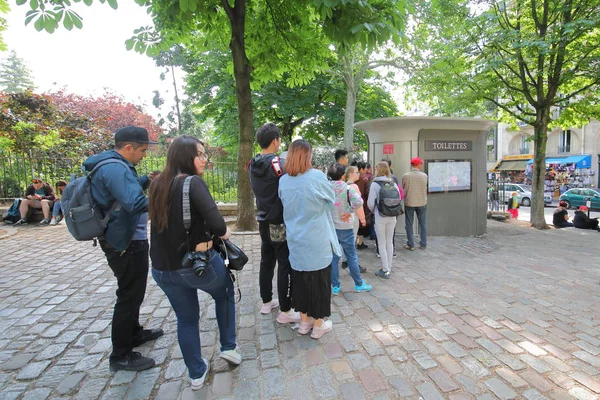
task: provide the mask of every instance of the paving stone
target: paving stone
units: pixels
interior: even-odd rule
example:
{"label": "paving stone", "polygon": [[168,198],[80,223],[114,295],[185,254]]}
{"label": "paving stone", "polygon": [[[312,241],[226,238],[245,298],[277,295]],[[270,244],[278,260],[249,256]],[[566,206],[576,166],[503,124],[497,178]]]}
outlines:
{"label": "paving stone", "polygon": [[66,349],[67,345],[66,343],[61,343],[59,344],[54,344],[47,347],[36,357],[36,360],[46,360],[55,358],[60,354]]}
{"label": "paving stone", "polygon": [[[107,388],[101,398],[101,400],[121,400],[126,399],[126,394],[129,388],[129,387],[125,385],[120,385],[122,386],[115,386]],[[179,397],[179,392],[178,395]]]}
{"label": "paving stone", "polygon": [[23,400],[43,400],[49,397],[50,394],[52,390],[48,388],[37,388],[27,392],[23,397]]}
{"label": "paving stone", "polygon": [[507,351],[513,354],[519,354],[524,352],[524,350],[516,345],[511,341],[507,339],[502,339],[497,341],[496,342],[496,343]]}
{"label": "paving stone", "polygon": [[445,393],[457,390],[460,388],[451,378],[447,373],[440,369],[435,369],[427,372],[428,375],[440,389],[441,391]]}
{"label": "paving stone", "polygon": [[359,378],[363,386],[367,391],[372,392],[384,391],[387,387],[384,380],[381,377],[375,370],[365,370],[358,373]]}
{"label": "paving stone", "polygon": [[449,373],[452,375],[455,374],[461,373],[463,370],[461,366],[455,361],[450,357],[446,355],[444,355],[436,357],[436,361],[438,361],[441,366]]}
{"label": "paving stone", "polygon": [[343,357],[343,352],[341,347],[336,343],[329,343],[323,346],[323,350],[327,358],[332,359],[340,358]]}
{"label": "paving stone", "polygon": [[366,399],[359,384],[357,383],[345,383],[340,385],[340,390],[342,394],[342,398],[346,400],[361,400]]}
{"label": "paving stone", "polygon": [[[97,397],[99,393],[102,393],[107,383],[107,379],[96,378],[98,379],[86,379],[83,383],[82,387],[76,392],[75,397],[76,399],[81,400],[92,399]],[[124,394],[126,392],[121,389],[120,393]],[[123,386],[124,389],[128,389],[127,387]],[[122,399],[125,397],[119,397]]]}
{"label": "paving stone", "polygon": [[551,385],[541,376],[533,371],[525,371],[519,375],[530,384],[538,389],[542,392],[550,391]]}
{"label": "paving stone", "polygon": [[592,391],[596,393],[600,393],[600,382],[597,380],[581,372],[575,372],[569,375],[575,380],[583,385]]}
{"label": "paving stone", "polygon": [[309,369],[310,378],[315,389],[318,397],[324,398],[337,396],[337,392],[334,388],[334,382],[330,373],[327,367],[323,365],[318,365],[320,366],[315,366]]}
{"label": "paving stone", "polygon": [[399,371],[391,360],[385,356],[375,358],[373,362],[376,367],[380,370],[382,375],[386,377],[394,376],[399,374]]}
{"label": "paving stone", "polygon": [[311,349],[306,352],[305,355],[307,365],[310,366],[315,365],[322,364],[325,362],[325,358],[323,353],[321,349]]}
{"label": "paving stone", "polygon": [[261,364],[263,369],[269,368],[276,367],[280,366],[280,361],[279,354],[277,350],[266,350],[268,351],[263,351],[261,355]]}
{"label": "paving stone", "polygon": [[518,376],[518,375],[507,368],[498,368],[497,370],[496,368],[496,373],[502,378],[507,381],[510,385],[516,388],[519,388],[527,386],[527,382],[526,382]]}
{"label": "paving stone", "polygon": [[1,365],[3,370],[16,370],[21,368],[28,364],[37,354],[31,353],[19,353]]}
{"label": "paving stone", "polygon": [[460,360],[463,364],[475,377],[480,378],[489,375],[489,371],[482,365],[473,357],[469,356],[470,357],[465,357]]}
{"label": "paving stone", "polygon": [[597,400],[597,396],[585,389],[580,387],[574,387],[568,391],[569,394],[575,398],[579,400]]}
{"label": "paving stone", "polygon": [[412,387],[406,380],[400,377],[393,377],[388,379],[388,382],[391,387],[393,387],[397,395],[401,398],[408,397],[414,394]]}
{"label": "paving stone", "polygon": [[599,358],[588,353],[584,351],[579,351],[572,353],[574,356],[591,365],[597,368],[600,368],[600,358]]}
{"label": "paving stone", "polygon": [[56,392],[61,395],[67,395],[75,391],[79,388],[80,383],[86,374],[82,372],[80,373],[75,373],[70,375],[63,379],[60,383],[56,388]]}
{"label": "paving stone", "polygon": [[182,385],[182,381],[173,381],[171,382],[165,382],[160,385],[158,392],[154,400],[177,400],[180,394]]}
{"label": "paving stone", "polygon": [[514,399],[517,397],[517,393],[515,392],[509,387],[497,378],[491,378],[484,382],[487,387],[499,398],[505,400]]}
{"label": "paving stone", "polygon": [[512,369],[517,371],[520,370],[524,369],[527,367],[523,362],[516,358],[505,354],[498,354],[497,353],[496,358],[508,366]]}
{"label": "paving stone", "polygon": [[353,371],[349,364],[345,361],[335,361],[330,363],[331,369],[337,381],[342,381],[348,380],[354,378]]}
{"label": "paving stone", "polygon": [[152,391],[154,387],[161,372],[160,368],[155,367],[151,369],[139,372],[134,380],[131,385],[127,397],[128,400],[145,399],[149,398]]}
{"label": "paving stone", "polygon": [[450,355],[456,358],[459,358],[467,356],[468,354],[461,346],[454,342],[448,341],[450,342],[444,342],[443,345]]}
{"label": "paving stone", "polygon": [[534,389],[530,389],[525,391],[521,394],[528,400],[547,400],[548,398],[543,395],[536,390]]}
{"label": "paving stone", "polygon": [[[233,381],[231,372],[222,372],[214,375],[213,381],[211,387],[212,393],[215,397],[226,396],[232,393],[232,385]],[[264,387],[269,387],[271,384],[265,381]],[[265,394],[265,398],[269,398],[273,397]],[[263,389],[263,393],[267,393],[267,391]]]}
{"label": "paving stone", "polygon": [[20,370],[16,377],[17,380],[29,380],[37,378],[41,375],[46,368],[50,365],[51,361],[43,361],[37,362],[30,363]]}
{"label": "paving stone", "polygon": [[523,341],[519,343],[518,344],[518,345],[526,350],[531,354],[535,356],[547,355],[546,354],[548,353],[546,351],[532,343],[528,341]]}
{"label": "paving stone", "polygon": [[371,368],[372,364],[370,359],[365,356],[364,354],[358,353],[356,354],[352,354],[348,355],[348,357],[353,366],[355,370],[362,370]]}
{"label": "paving stone", "polygon": [[543,373],[547,372],[551,370],[551,367],[540,359],[530,355],[522,355],[521,354],[520,359],[526,363],[538,372]]}
{"label": "paving stone", "polygon": [[186,366],[184,361],[180,359],[175,359],[168,363],[167,369],[165,373],[165,379],[169,379],[181,377],[184,373],[186,370]]}
{"label": "paving stone", "polygon": [[437,363],[430,356],[423,352],[418,352],[410,353],[415,360],[422,368],[426,370],[437,366]]}
{"label": "paving stone", "polygon": [[443,396],[439,393],[433,384],[429,382],[427,382],[416,386],[416,389],[421,395],[424,400],[444,400]]}

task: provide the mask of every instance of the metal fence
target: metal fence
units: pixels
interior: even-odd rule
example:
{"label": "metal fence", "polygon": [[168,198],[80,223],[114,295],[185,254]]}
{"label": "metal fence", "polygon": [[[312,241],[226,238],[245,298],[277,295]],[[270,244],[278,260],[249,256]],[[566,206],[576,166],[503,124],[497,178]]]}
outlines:
{"label": "metal fence", "polygon": [[[0,152],[0,199],[7,200],[23,197],[26,189],[34,177],[40,178],[53,187],[59,179],[69,181],[72,176],[83,176],[84,172],[80,169],[83,159],[56,158],[50,157],[32,159],[29,155],[24,155],[5,152]],[[229,203],[235,203],[237,199],[237,163],[232,161],[208,163],[203,176],[215,201]],[[149,156],[142,160],[136,168],[139,175],[144,175],[150,172],[162,170],[165,164],[165,157],[157,157]]]}

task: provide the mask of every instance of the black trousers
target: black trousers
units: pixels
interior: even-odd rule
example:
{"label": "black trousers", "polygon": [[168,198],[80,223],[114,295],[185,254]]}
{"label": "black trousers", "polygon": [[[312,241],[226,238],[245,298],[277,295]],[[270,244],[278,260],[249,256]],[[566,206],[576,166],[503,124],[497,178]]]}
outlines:
{"label": "black trousers", "polygon": [[132,338],[141,333],[142,328],[139,322],[139,314],[141,305],[144,299],[149,268],[148,252],[149,246],[147,240],[140,240],[132,241],[124,252],[118,251],[104,240],[99,240],[101,247],[105,254],[110,267],[117,279],[118,287],[116,292],[117,298],[114,308],[111,334],[113,350],[110,358],[121,358],[133,350]]}
{"label": "black trousers", "polygon": [[260,293],[263,303],[271,302],[273,294],[272,283],[276,263],[278,263],[277,285],[280,310],[285,312],[291,310],[291,268],[289,260],[289,250],[286,242],[272,242],[270,238],[269,229],[269,223],[264,222],[259,222],[259,231],[261,238],[261,257],[259,277],[259,281]]}

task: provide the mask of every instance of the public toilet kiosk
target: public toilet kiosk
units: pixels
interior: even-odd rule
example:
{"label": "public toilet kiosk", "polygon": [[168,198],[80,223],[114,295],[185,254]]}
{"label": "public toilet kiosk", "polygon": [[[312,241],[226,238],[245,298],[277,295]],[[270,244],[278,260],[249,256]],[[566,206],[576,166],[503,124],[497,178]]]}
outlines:
{"label": "public toilet kiosk", "polygon": [[[423,170],[428,176],[427,229],[430,236],[472,236],[485,234],[487,223],[487,182],[486,149],[489,130],[497,124],[493,120],[433,117],[419,117],[415,116],[375,119],[355,123],[355,128],[366,132],[369,144],[368,159],[374,170],[375,164],[383,159],[391,159],[393,171],[401,183],[402,175],[411,170],[410,159],[417,156],[423,159]],[[398,218],[396,234],[404,234],[404,216]],[[418,232],[416,215],[414,232]]]}

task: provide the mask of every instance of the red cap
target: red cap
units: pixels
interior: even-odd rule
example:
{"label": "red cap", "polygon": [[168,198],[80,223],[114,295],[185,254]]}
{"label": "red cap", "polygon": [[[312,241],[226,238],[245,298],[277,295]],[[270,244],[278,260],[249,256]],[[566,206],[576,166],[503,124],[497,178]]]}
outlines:
{"label": "red cap", "polygon": [[422,159],[418,157],[415,157],[411,159],[410,162],[412,166],[417,166],[423,163],[423,161]]}
{"label": "red cap", "polygon": [[583,206],[583,205],[579,207],[579,211],[588,211],[588,207],[587,206]]}

